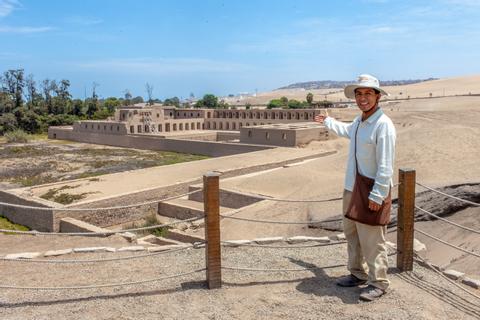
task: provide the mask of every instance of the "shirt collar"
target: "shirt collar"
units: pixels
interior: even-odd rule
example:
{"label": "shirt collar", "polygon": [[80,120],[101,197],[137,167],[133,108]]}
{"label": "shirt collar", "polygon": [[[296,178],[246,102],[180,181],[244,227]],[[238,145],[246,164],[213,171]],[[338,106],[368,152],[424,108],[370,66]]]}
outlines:
{"label": "shirt collar", "polygon": [[[370,117],[366,119],[366,123],[367,122],[370,124],[376,121],[383,113],[382,109],[379,106],[378,108],[375,112],[375,113],[370,116]],[[361,117],[360,118],[361,120]]]}

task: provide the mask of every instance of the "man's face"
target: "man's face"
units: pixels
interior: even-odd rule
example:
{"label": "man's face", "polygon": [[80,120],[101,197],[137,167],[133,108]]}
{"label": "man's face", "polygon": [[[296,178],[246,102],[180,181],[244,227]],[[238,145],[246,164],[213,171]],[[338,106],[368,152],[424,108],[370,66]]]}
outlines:
{"label": "man's face", "polygon": [[362,111],[362,112],[366,112],[373,108],[377,103],[380,97],[380,94],[377,94],[374,89],[368,88],[359,88],[355,90],[355,97],[357,105]]}

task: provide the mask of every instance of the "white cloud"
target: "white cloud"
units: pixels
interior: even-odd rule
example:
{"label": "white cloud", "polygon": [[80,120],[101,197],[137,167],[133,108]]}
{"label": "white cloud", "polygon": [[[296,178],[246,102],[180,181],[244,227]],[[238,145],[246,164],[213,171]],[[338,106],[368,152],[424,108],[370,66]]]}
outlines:
{"label": "white cloud", "polygon": [[20,7],[20,3],[16,0],[0,0],[0,17],[4,17],[10,15],[16,8]]}
{"label": "white cloud", "polygon": [[390,2],[390,0],[363,0],[363,2],[367,3],[380,4],[384,4]]}
{"label": "white cloud", "polygon": [[0,26],[0,33],[6,33],[25,34],[38,33],[47,32],[52,30],[55,28],[49,27],[33,27],[25,26],[21,27],[7,26]]}
{"label": "white cloud", "polygon": [[454,5],[466,6],[475,7],[480,7],[480,1],[478,0],[444,0],[446,3]]}
{"label": "white cloud", "polygon": [[251,70],[251,67],[243,64],[219,61],[207,59],[195,58],[137,58],[133,59],[114,59],[98,61],[75,63],[76,66],[85,69],[90,69],[114,72],[124,72],[145,73],[161,75],[169,75],[181,73],[225,73]]}
{"label": "white cloud", "polygon": [[361,29],[365,30],[368,33],[377,33],[384,34],[399,33],[403,33],[407,31],[407,29],[405,28],[396,27],[388,26],[368,26],[366,27],[362,27],[358,28]]}
{"label": "white cloud", "polygon": [[66,22],[68,23],[85,26],[90,26],[100,24],[104,22],[102,19],[94,17],[80,16],[73,16],[65,19]]}

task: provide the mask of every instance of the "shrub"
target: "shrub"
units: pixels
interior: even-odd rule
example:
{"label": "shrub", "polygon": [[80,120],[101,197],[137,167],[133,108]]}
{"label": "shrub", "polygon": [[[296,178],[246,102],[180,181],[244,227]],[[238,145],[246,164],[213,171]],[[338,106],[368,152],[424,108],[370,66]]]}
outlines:
{"label": "shrub", "polygon": [[27,133],[20,129],[16,129],[18,130],[8,131],[10,132],[5,133],[5,137],[8,143],[25,143],[29,141],[29,136]]}
{"label": "shrub", "polygon": [[267,109],[280,108],[284,106],[282,101],[279,99],[274,99],[270,101],[267,106]]}

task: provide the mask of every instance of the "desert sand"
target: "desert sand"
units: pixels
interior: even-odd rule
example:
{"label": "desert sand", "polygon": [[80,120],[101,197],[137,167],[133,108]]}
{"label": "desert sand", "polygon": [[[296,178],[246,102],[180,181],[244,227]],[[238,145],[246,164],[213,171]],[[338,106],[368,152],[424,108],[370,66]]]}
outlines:
{"label": "desert sand", "polygon": [[[480,319],[480,300],[461,291],[432,271],[416,263],[413,272],[400,274],[393,268],[396,256],[391,256],[391,291],[378,301],[366,304],[357,302],[358,289],[343,289],[335,287],[334,278],[345,274],[346,245],[297,249],[223,248],[223,265],[254,268],[289,268],[312,267],[311,271],[277,273],[224,270],[223,289],[206,290],[204,272],[183,277],[140,285],[107,289],[71,290],[46,292],[31,290],[19,291],[1,289],[0,315],[5,319],[93,318],[98,319],[331,319]],[[459,184],[480,184],[480,96],[461,96],[424,99],[413,99],[383,105],[384,110],[393,120],[397,129],[396,168],[415,168],[418,182],[436,188]],[[150,258],[95,264],[57,265],[2,261],[2,285],[33,286],[68,286],[133,281],[192,271],[204,267],[204,250],[190,249],[181,252]],[[341,195],[348,143],[346,139],[334,138],[328,141],[313,142],[303,148],[273,151],[262,156],[275,157],[276,152],[280,157],[313,154],[326,150],[336,150],[335,154],[306,161],[297,165],[221,180],[221,188],[288,199],[330,199]],[[240,217],[286,221],[309,221],[338,216],[341,205],[340,201],[313,204],[264,201],[238,213]],[[0,254],[68,248],[83,246],[125,246],[125,240],[114,238],[72,238],[17,236],[0,235]],[[324,235],[323,231],[299,225],[279,225],[259,224],[223,219],[222,224],[222,239],[250,239],[269,236]],[[462,271],[479,280],[478,258],[466,257],[420,235],[415,236],[427,245],[427,258],[438,264]],[[239,162],[235,163],[235,156],[199,161],[171,166],[183,174],[171,178],[188,180],[204,171],[225,170],[225,166],[241,166],[246,160],[258,161],[259,153],[238,156]],[[417,223],[422,229],[458,245],[466,245],[468,249],[480,251],[480,236],[435,221]],[[408,94],[442,91],[449,84],[448,92],[474,91],[480,78],[466,77],[407,86]],[[102,177],[102,182],[114,193],[122,176],[137,188],[150,188],[153,180],[166,169],[151,168],[141,170],[139,174],[121,173]],[[448,218],[480,230],[479,211],[477,207],[462,210]],[[74,256],[79,259],[119,256],[119,253],[85,254]],[[341,118],[353,117],[357,112],[356,108],[334,111],[344,113]],[[442,207],[442,201],[433,199],[422,203]],[[467,289],[479,296],[479,290]],[[417,192],[425,191],[419,186]],[[321,267],[339,265],[333,268]]]}

